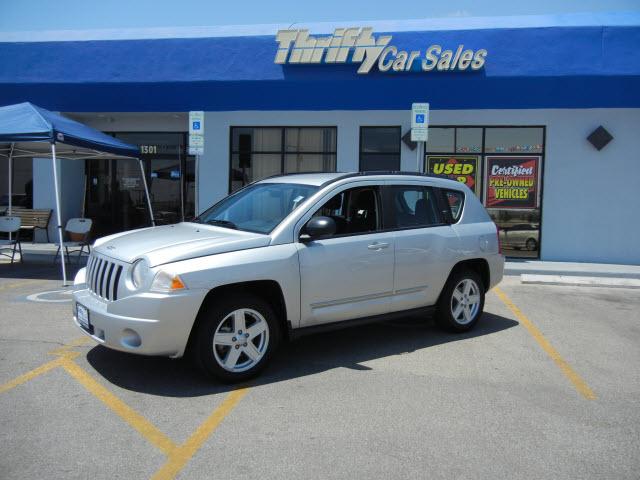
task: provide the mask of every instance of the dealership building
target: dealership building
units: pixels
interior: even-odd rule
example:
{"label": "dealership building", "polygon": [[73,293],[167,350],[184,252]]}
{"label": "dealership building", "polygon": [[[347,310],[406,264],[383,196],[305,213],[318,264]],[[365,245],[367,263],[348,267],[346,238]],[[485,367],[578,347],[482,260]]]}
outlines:
{"label": "dealership building", "polygon": [[[248,183],[271,175],[312,171],[420,171],[463,181],[477,194],[499,226],[507,255],[545,260],[640,264],[640,14],[617,14],[468,18],[332,24],[298,24],[166,29],[1,33],[0,40],[0,106],[27,101],[66,115],[140,147],[157,223],[171,223],[189,218]],[[81,161],[59,160],[63,219],[82,215],[94,219],[94,237],[150,224],[137,161],[98,158]],[[35,158],[13,160],[13,202],[26,208],[55,208],[50,162]],[[430,103],[427,143],[411,142],[412,103]],[[6,204],[8,167],[4,161],[0,166],[0,194]],[[194,133],[189,135],[190,112],[204,112]],[[43,232],[36,232],[36,241],[47,241]]]}

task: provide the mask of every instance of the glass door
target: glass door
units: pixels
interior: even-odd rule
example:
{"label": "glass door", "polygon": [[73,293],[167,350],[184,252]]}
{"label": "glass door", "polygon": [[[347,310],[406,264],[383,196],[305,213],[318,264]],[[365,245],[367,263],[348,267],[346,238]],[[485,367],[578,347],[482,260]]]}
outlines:
{"label": "glass door", "polygon": [[145,194],[138,163],[136,160],[123,160],[101,159],[87,161],[87,195],[85,216],[92,219],[94,223],[92,232],[94,236],[98,237],[121,231],[143,227],[149,225],[149,217],[146,205]]}
{"label": "glass door", "polygon": [[[156,224],[159,225],[176,223],[195,216],[195,157],[186,155],[185,133],[119,133],[115,135],[126,142],[138,145],[140,148]],[[94,236],[98,237],[122,231],[149,226],[150,222],[142,178],[137,160],[88,160],[86,164],[87,180],[86,216],[94,220]]]}
{"label": "glass door", "polygon": [[185,151],[185,137],[183,133],[119,133],[115,136],[128,143],[139,145],[144,164],[156,225],[163,225],[175,223],[182,221],[184,209],[183,201],[184,195],[183,174],[184,168],[183,163]]}

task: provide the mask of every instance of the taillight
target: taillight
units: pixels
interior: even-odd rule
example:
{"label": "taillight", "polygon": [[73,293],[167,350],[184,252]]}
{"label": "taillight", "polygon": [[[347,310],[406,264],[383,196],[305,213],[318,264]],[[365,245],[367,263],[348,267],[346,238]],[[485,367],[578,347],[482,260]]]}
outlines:
{"label": "taillight", "polygon": [[497,224],[495,224],[496,228],[497,241],[498,245],[498,253],[501,254],[502,254],[502,247],[501,243],[500,234],[499,228]]}

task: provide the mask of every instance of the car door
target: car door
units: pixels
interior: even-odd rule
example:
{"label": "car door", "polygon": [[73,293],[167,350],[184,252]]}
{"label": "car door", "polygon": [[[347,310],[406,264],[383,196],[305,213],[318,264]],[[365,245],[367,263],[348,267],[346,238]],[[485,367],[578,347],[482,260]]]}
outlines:
{"label": "car door", "polygon": [[332,237],[298,244],[301,282],[301,326],[308,326],[382,314],[389,311],[393,293],[393,275],[394,261],[393,232],[383,232],[381,191],[379,186],[370,182],[363,182],[352,188],[342,187],[327,196],[313,214],[303,218],[302,226],[312,216],[330,216],[336,222],[337,230]]}
{"label": "car door", "polygon": [[435,304],[447,278],[455,259],[458,239],[456,232],[444,219],[436,196],[440,194],[439,190],[421,182],[391,182],[384,190],[386,221],[388,227],[394,229],[395,258],[393,311],[398,311],[427,306]]}

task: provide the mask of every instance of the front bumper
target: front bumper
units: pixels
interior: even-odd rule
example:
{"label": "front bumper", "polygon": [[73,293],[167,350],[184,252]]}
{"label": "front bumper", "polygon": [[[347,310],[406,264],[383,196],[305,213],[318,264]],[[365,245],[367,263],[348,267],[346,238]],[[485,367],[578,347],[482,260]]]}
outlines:
{"label": "front bumper", "polygon": [[[188,290],[167,294],[145,292],[127,297],[111,302],[106,301],[84,288],[74,290],[72,305],[74,322],[79,329],[99,344],[117,350],[137,354],[176,357],[181,357],[184,353],[192,327],[207,290]],[[87,330],[77,322],[77,306],[78,302],[88,310],[91,329]]]}

